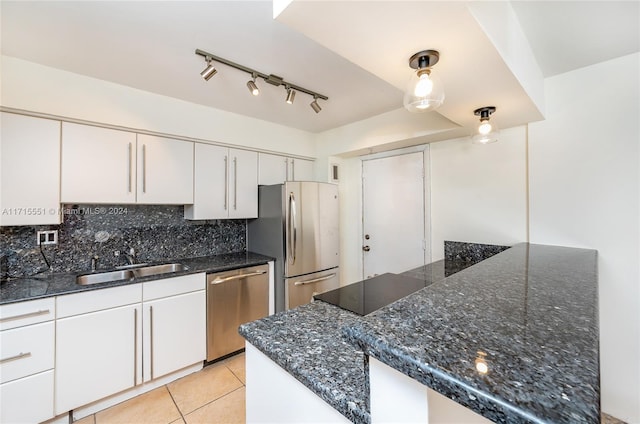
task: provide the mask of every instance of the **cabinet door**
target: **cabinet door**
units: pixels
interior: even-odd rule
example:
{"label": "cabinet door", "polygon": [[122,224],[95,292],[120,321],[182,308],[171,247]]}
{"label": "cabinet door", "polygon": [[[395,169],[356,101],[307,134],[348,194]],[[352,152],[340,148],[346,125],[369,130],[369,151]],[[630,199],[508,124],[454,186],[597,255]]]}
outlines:
{"label": "cabinet door", "polygon": [[194,204],[185,206],[185,219],[223,219],[228,218],[228,191],[229,183],[228,179],[229,157],[227,148],[201,143],[195,143]]}
{"label": "cabinet door", "polygon": [[290,159],[291,167],[291,171],[289,175],[289,180],[294,181],[315,181],[314,172],[314,162],[309,160],[299,159],[294,159]]}
{"label": "cabinet door", "polygon": [[229,218],[257,218],[258,188],[258,156],[256,152],[241,150],[229,149],[230,162],[229,175],[230,186],[229,191]]}
{"label": "cabinet door", "polygon": [[71,123],[62,122],[61,202],[66,203],[97,203],[126,204],[135,203],[136,199],[135,172],[136,134],[128,132]]}
{"label": "cabinet door", "polygon": [[198,291],[143,303],[144,315],[144,381],[148,381],[204,360],[206,356],[206,309],[205,290]]}
{"label": "cabinet door", "polygon": [[54,370],[50,370],[45,372],[33,375],[7,383],[0,385],[0,422],[5,423],[39,423],[54,417],[54,392],[53,388],[54,384]]}
{"label": "cabinet door", "polygon": [[148,204],[193,204],[194,143],[190,142],[172,139],[139,134],[137,146],[137,203]]}
{"label": "cabinet door", "polygon": [[259,167],[259,172],[258,183],[261,185],[266,185],[281,184],[285,182],[287,178],[287,173],[288,159],[282,156],[263,153],[258,153]]}
{"label": "cabinet door", "polygon": [[141,382],[141,323],[140,304],[116,308],[60,319],[56,323],[56,374],[55,385],[56,391],[55,410],[57,415],[132,387]]}
{"label": "cabinet door", "polygon": [[60,206],[60,122],[51,120],[6,113],[1,113],[0,160],[0,226],[17,225],[32,225],[57,224],[61,223]]}

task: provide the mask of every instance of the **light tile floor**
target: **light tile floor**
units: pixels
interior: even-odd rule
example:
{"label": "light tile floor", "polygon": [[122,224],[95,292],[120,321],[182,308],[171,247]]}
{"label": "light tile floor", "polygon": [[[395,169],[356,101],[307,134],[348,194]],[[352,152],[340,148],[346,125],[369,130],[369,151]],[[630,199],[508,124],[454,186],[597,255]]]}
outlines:
{"label": "light tile floor", "polygon": [[219,424],[245,423],[245,355],[242,353],[206,367],[202,370],[119,404],[77,421],[73,424]]}
{"label": "light tile floor", "polygon": [[[245,424],[245,354],[242,353],[206,367],[202,370],[124,402],[77,421],[73,424],[237,424]],[[603,413],[602,424],[625,424],[624,422]]]}

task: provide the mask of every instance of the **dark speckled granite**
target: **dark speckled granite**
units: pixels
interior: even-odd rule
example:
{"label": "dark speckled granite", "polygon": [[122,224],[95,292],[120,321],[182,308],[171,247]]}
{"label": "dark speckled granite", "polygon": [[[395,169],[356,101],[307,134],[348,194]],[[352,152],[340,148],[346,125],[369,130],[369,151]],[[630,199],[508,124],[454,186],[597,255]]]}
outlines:
{"label": "dark speckled granite", "polygon": [[53,272],[78,272],[90,270],[91,258],[95,255],[99,256],[99,267],[104,269],[126,264],[127,260],[124,254],[131,248],[135,249],[139,262],[161,261],[173,258],[206,256],[246,250],[246,220],[189,221],[183,218],[184,206],[148,205],[64,205],[64,222],[57,226],[28,226],[0,227],[0,253],[6,264],[6,273],[10,277],[30,276],[48,270],[36,242],[36,232],[40,230],[58,229],[59,233],[59,244],[43,246],[43,250],[52,266]]}
{"label": "dark speckled granite", "polygon": [[457,262],[459,261],[474,264],[486,259],[509,248],[508,246],[483,244],[453,241],[444,241],[445,261]]}
{"label": "dark speckled granite", "polygon": [[345,340],[341,335],[341,327],[356,324],[360,316],[320,301],[315,302],[240,326],[239,332],[253,345],[346,417],[356,423],[370,423],[369,406],[369,394],[365,361],[367,359],[363,353]]}
{"label": "dark speckled granite", "polygon": [[[344,327],[344,333],[350,341],[370,355],[493,421],[501,423],[598,423],[600,415],[598,311],[596,251],[539,245],[520,244],[459,273],[419,291],[362,319],[355,325]],[[476,371],[475,362],[480,355],[484,357],[490,371],[483,375]]]}
{"label": "dark speckled granite", "polygon": [[77,285],[75,280],[78,273],[43,273],[37,277],[13,279],[0,283],[0,304],[8,303],[67,294],[83,291],[94,290],[171,277],[202,272],[212,273],[264,264],[274,259],[262,255],[249,252],[236,252],[226,254],[189,258],[181,258],[165,262],[178,262],[187,266],[188,270],[172,273],[120,281],[88,285]]}
{"label": "dark speckled granite", "polygon": [[[365,317],[360,317],[334,306],[318,302],[242,326],[241,335],[353,422],[370,422],[367,377],[359,351],[374,357],[495,422],[504,423],[599,423],[599,367],[596,251],[591,250],[524,244],[520,244],[445,279],[444,261],[407,271],[403,275],[432,281],[428,286]],[[490,371],[483,376],[476,371],[475,360],[482,356]],[[352,345],[346,345],[337,336],[338,329]],[[358,415],[346,406],[350,402],[357,406]]]}

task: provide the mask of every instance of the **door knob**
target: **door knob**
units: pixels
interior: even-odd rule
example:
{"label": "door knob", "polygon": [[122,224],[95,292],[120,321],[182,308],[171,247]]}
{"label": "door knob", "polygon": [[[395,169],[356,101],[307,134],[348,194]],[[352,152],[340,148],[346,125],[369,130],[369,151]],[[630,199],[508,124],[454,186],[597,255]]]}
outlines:
{"label": "door knob", "polygon": [[366,252],[370,251],[370,246],[366,245],[368,246],[363,246],[362,250]]}

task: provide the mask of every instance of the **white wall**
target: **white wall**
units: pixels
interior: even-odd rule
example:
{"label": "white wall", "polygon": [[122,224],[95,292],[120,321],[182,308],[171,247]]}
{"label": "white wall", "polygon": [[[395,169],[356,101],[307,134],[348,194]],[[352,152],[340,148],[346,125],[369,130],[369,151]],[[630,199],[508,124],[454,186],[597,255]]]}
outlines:
{"label": "white wall", "polygon": [[433,260],[444,259],[444,240],[506,245],[510,245],[527,240],[527,174],[526,151],[526,127],[518,127],[502,131],[498,142],[486,145],[474,144],[467,138],[439,142],[430,144],[431,168],[431,208],[432,254]]}
{"label": "white wall", "polygon": [[598,250],[600,302],[600,336],[602,408],[606,412],[631,423],[640,423],[640,274],[638,266],[640,259],[640,178],[639,167],[640,159],[639,96],[640,54],[635,54],[546,79],[547,120],[530,125],[529,141],[530,151],[530,236],[533,243],[593,248]]}
{"label": "white wall", "polygon": [[6,56],[1,56],[1,106],[119,126],[254,148],[310,157],[315,157],[315,136],[311,133],[180,100],[69,72]]}

